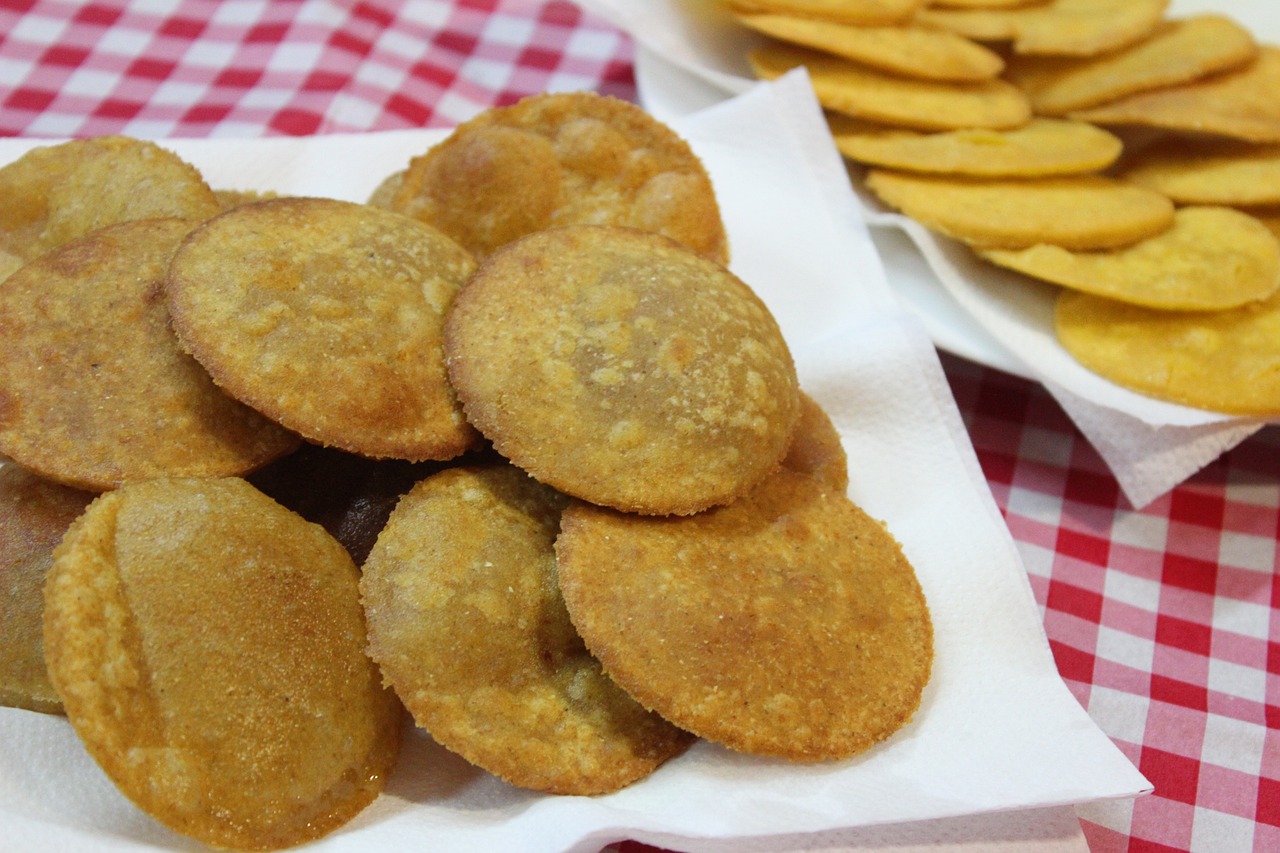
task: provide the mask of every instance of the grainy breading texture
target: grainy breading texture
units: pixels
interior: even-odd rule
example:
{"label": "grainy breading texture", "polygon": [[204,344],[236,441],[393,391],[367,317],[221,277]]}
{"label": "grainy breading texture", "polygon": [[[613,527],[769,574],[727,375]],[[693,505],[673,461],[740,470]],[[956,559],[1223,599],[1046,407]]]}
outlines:
{"label": "grainy breading texture", "polygon": [[791,439],[798,415],[798,389],[793,361],[774,318],[750,288],[724,268],[660,236],[621,228],[582,226],[532,234],[488,258],[459,295],[447,321],[445,344],[450,376],[472,422],[504,456],[548,484],[577,497],[629,511],[656,514],[695,512],[739,495],[777,466]]}
{"label": "grainy breading texture", "polygon": [[395,761],[402,709],[364,653],[366,638],[355,567],[337,541],[239,480],[161,480],[127,485],[96,500],[59,545],[46,585],[45,642],[50,676],[85,747],[118,787],[143,810],[168,827],[219,848],[275,849],[317,838],[347,821],[378,795]]}
{"label": "grainy breading texture", "polygon": [[509,107],[488,110],[455,129],[451,136],[408,165],[391,202],[392,208],[436,226],[481,259],[517,237],[546,228],[580,224],[620,225],[661,233],[716,261],[727,262],[728,244],[713,188],[703,165],[681,137],[636,106],[614,98],[581,92],[536,95]]}
{"label": "grainy breading texture", "polygon": [[1189,207],[1177,209],[1172,227],[1156,236],[1117,250],[1093,252],[1071,252],[1056,246],[1042,244],[1021,250],[982,250],[981,255],[995,263],[1056,284],[1129,303],[1167,310],[1223,310],[1267,298],[1280,286],[1280,244],[1264,225],[1247,214],[1226,207]]}
{"label": "grainy breading texture", "polygon": [[684,518],[644,518],[577,502],[565,511],[556,549],[561,587],[575,627],[612,678],[638,700],[682,728],[740,751],[805,761],[847,758],[862,752],[904,726],[917,709],[932,666],[932,627],[925,600],[912,568],[889,533],[825,480],[784,467],[746,496],[728,506]]}
{"label": "grainy breading texture", "polygon": [[67,488],[42,479],[12,463],[0,463],[0,627],[0,704],[49,713],[61,713],[61,703],[48,677],[44,659],[43,630],[43,585],[52,561],[53,550],[69,526],[95,496],[91,493]]}
{"label": "grainy breading texture", "polygon": [[1104,249],[1128,245],[1164,231],[1173,224],[1174,207],[1167,197],[1152,190],[1094,174],[1021,180],[1007,179],[979,180],[879,170],[869,172],[865,184],[884,202],[939,233],[982,248],[1022,248],[1043,243],[1079,250]]}
{"label": "grainy breading texture", "polygon": [[490,468],[453,468],[424,480],[400,502],[366,562],[360,586],[369,623],[371,654],[420,726],[447,748],[515,785],[553,793],[587,795],[611,792],[643,777],[688,746],[693,738],[640,706],[604,676],[571,625],[557,586],[553,544],[565,498],[506,464]]}
{"label": "grainy breading texture", "polygon": [[1065,289],[1057,297],[1054,328],[1061,343],[1082,365],[1125,387],[1150,396],[1186,405],[1231,414],[1273,417],[1280,414],[1280,293],[1266,300],[1225,311],[1173,312],[1146,308]]}
{"label": "grainy breading texture", "polygon": [[843,493],[847,490],[849,479],[846,453],[843,447],[841,437],[828,415],[814,399],[802,391],[800,395],[800,415],[795,434],[787,454],[782,463],[783,467],[826,483],[832,491]]}
{"label": "grainy breading texture", "polygon": [[0,171],[0,248],[27,261],[98,228],[125,221],[149,218],[181,218],[198,220],[218,213],[219,200],[194,167],[152,142],[123,137],[100,137],[35,148]]}
{"label": "grainy breading texture", "polygon": [[954,83],[908,78],[886,73],[819,51],[777,43],[770,43],[751,51],[748,58],[755,74],[762,79],[775,79],[798,67],[807,68],[817,98],[823,107],[844,114],[888,125],[923,130],[947,130],[967,128],[1007,128],[1020,126],[1031,118],[1030,106],[1022,91],[1006,81],[993,79],[970,83]]}
{"label": "grainy breading texture", "polygon": [[313,441],[375,458],[450,459],[473,446],[478,437],[465,420],[446,378],[440,339],[445,314],[459,286],[475,266],[471,256],[456,243],[423,223],[372,206],[315,198],[275,199],[237,207],[199,227],[177,252],[169,272],[167,291],[174,329],[182,343],[228,393]]}
{"label": "grainy breading texture", "polygon": [[96,490],[114,487],[125,480],[161,476],[226,476],[249,472],[296,447],[297,437],[220,392],[198,363],[182,352],[170,330],[161,288],[171,256],[194,223],[168,219],[129,222],[96,231],[30,263],[0,284],[0,451],[41,475],[69,485]]}

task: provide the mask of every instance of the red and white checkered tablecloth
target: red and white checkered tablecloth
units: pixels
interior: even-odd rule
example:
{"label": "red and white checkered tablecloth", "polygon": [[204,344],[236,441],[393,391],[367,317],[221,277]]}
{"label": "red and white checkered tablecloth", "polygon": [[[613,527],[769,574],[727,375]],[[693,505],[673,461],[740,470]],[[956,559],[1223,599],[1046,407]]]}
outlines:
{"label": "red and white checkered tablecloth", "polygon": [[[943,363],[987,478],[1026,564],[1059,669],[1079,701],[1155,786],[1155,794],[1133,801],[1086,805],[1078,809],[1091,847],[1097,851],[1280,851],[1280,464],[1280,428],[1268,427],[1141,512],[1128,507],[1103,463],[1044,389],[1022,379],[944,355]],[[394,2],[390,0],[154,0],[127,3],[60,0],[0,1],[0,136],[55,137],[119,133],[151,138],[321,134],[454,125],[481,110],[541,91],[586,88],[634,100],[633,47],[625,36],[564,0],[482,0]]]}

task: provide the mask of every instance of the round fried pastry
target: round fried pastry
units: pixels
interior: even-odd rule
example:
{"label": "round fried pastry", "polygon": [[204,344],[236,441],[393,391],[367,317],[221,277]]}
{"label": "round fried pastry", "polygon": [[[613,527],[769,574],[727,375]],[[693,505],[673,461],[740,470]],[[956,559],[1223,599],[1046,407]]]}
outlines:
{"label": "round fried pastry", "polygon": [[203,219],[219,212],[219,200],[195,167],[153,142],[124,137],[97,137],[35,148],[0,170],[0,196],[6,200],[0,208],[0,248],[28,261],[101,227],[126,221],[157,218]]}
{"label": "round fried pastry", "polygon": [[1224,310],[1267,298],[1280,286],[1280,245],[1273,234],[1254,217],[1226,207],[1187,207],[1176,210],[1172,227],[1159,235],[1119,249],[1095,252],[1071,252],[1059,247],[1042,244],[1021,250],[979,250],[983,257],[999,265],[1073,289],[1129,303],[1167,310]]}
{"label": "round fried pastry", "polygon": [[880,26],[902,23],[908,20],[925,4],[927,0],[726,0],[730,10],[744,14],[774,13],[809,18],[849,25]]}
{"label": "round fried pastry", "polygon": [[1006,8],[927,8],[916,15],[919,23],[944,29],[983,41],[1012,41],[1015,53],[1061,56],[1093,56],[1122,48],[1149,35],[1160,25],[1168,0],[1055,0]]}
{"label": "round fried pastry", "polygon": [[1004,80],[994,79],[965,83],[956,83],[908,78],[882,72],[823,52],[781,43],[771,43],[750,51],[748,59],[756,77],[767,80],[775,79],[798,67],[807,69],[816,96],[823,107],[844,114],[888,125],[924,130],[950,130],[966,128],[1008,128],[1020,126],[1031,118],[1030,106],[1022,91]]}
{"label": "round fried pastry", "polygon": [[1140,92],[1188,82],[1210,74],[1238,67],[1254,57],[1258,48],[1251,34],[1239,24],[1222,15],[1201,15],[1186,19],[1165,21],[1148,37],[1123,49],[1084,59],[1037,56],[1016,56],[1008,64],[1005,77],[1026,90],[1037,115],[1060,116]]}
{"label": "round fried pastry", "polygon": [[490,109],[458,127],[447,139],[410,162],[395,193],[391,208],[434,225],[481,259],[517,237],[546,228],[580,224],[611,224],[661,233],[716,261],[727,262],[728,244],[713,188],[704,166],[682,138],[634,104],[588,92],[533,95],[509,107]]}
{"label": "round fried pastry", "polygon": [[826,483],[836,492],[845,493],[849,482],[846,453],[843,447],[841,437],[828,415],[818,402],[802,391],[800,395],[800,416],[790,448],[782,463],[783,467]]}
{"label": "round fried pastry", "polygon": [[72,486],[93,490],[109,489],[126,480],[163,476],[226,476],[250,472],[296,447],[297,437],[221,392],[197,362],[182,352],[170,329],[162,292],[165,273],[177,247],[194,225],[187,220],[136,220],[97,230],[31,262],[0,284],[0,451],[38,474]]}
{"label": "round fried pastry", "polygon": [[0,463],[0,626],[0,704],[48,713],[61,713],[61,702],[49,680],[44,658],[43,629],[43,585],[52,561],[53,551],[67,529],[94,497],[93,493],[68,488],[40,478],[12,463]]}
{"label": "round fried pastry", "polygon": [[421,482],[399,503],[365,564],[360,586],[369,626],[370,652],[418,724],[450,750],[515,785],[550,793],[587,795],[611,792],[638,780],[687,747],[693,738],[638,705],[604,675],[572,627],[557,586],[553,545],[566,498],[506,464],[487,468],[451,468]]}
{"label": "round fried pastry", "polygon": [[873,27],[842,25],[826,21],[779,15],[744,15],[738,15],[737,20],[749,27],[774,38],[833,54],[886,72],[925,79],[959,82],[986,80],[999,76],[1005,61],[995,52],[959,35],[945,31],[907,25]]}
{"label": "round fried pastry", "polygon": [[239,206],[203,224],[182,244],[170,267],[167,290],[174,329],[182,343],[229,394],[316,443],[376,458],[449,459],[474,446],[478,437],[465,420],[447,380],[441,347],[443,317],[459,286],[474,267],[473,259],[456,243],[425,224],[374,206],[317,198],[287,198]]}
{"label": "round fried pastry", "polygon": [[540,232],[513,243],[486,260],[461,291],[446,322],[445,343],[449,374],[469,418],[502,455],[543,482],[588,501],[648,514],[689,513],[734,499],[776,467],[787,450],[798,416],[798,386],[791,356],[773,315],[749,287],[726,269],[659,235],[606,226],[581,226]]}
{"label": "round fried pastry", "polygon": [[886,529],[822,480],[784,468],[732,505],[677,519],[646,518],[579,503],[565,510],[556,549],[561,587],[574,625],[610,677],[641,702],[682,728],[740,751],[805,761],[842,759],[861,753],[905,726],[918,707],[932,666],[932,628],[925,599],[912,568]]}
{"label": "round fried pastry", "polygon": [[981,248],[1021,248],[1046,243],[1074,250],[1106,249],[1129,245],[1167,230],[1173,223],[1174,206],[1166,196],[1146,188],[1098,175],[1079,175],[1030,179],[969,179],[876,169],[867,173],[866,184],[881,200],[935,231]]}
{"label": "round fried pastry", "polygon": [[1121,173],[1123,178],[1163,193],[1179,204],[1200,205],[1261,206],[1280,204],[1280,143],[1256,144],[1225,140],[1188,140],[1174,137],[1144,148],[1134,157],[1134,162]]}
{"label": "round fried pastry", "polygon": [[975,128],[927,134],[869,124],[838,115],[830,115],[828,119],[836,146],[845,157],[858,162],[905,171],[985,177],[1035,177],[1088,173],[1109,167],[1122,152],[1122,141],[1107,131],[1086,123],[1035,117],[1022,127],[1005,130]]}
{"label": "round fried pastry", "polygon": [[1267,300],[1224,311],[1174,312],[1146,308],[1071,290],[1063,290],[1057,298],[1054,317],[1055,331],[1063,347],[1084,366],[1114,382],[1143,394],[1193,407],[1237,415],[1274,416],[1280,414],[1280,292]]}
{"label": "round fried pastry", "polygon": [[1098,106],[1071,112],[1070,117],[1107,126],[1128,125],[1203,134],[1260,143],[1280,143],[1280,99],[1274,96],[1280,85],[1280,48],[1263,44],[1255,58],[1241,67],[1191,82],[1133,94]]}
{"label": "round fried pastry", "polygon": [[152,817],[176,831],[216,847],[260,850],[281,848],[317,838],[345,823],[378,795],[393,765],[399,742],[401,707],[365,654],[365,629],[354,564],[335,540],[238,479],[160,480],[128,484],[95,500],[59,545],[46,586],[45,641],[49,672],[71,722],[91,755],[126,796]]}

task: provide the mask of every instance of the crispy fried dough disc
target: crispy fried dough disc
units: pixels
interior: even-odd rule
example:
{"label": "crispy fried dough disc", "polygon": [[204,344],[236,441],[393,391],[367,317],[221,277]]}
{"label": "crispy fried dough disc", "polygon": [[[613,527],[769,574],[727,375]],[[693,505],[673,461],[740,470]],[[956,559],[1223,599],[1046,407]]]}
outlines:
{"label": "crispy fried dough disc", "polygon": [[471,257],[453,241],[421,222],[372,206],[332,200],[291,198],[240,206],[211,220],[192,233],[174,257],[166,284],[174,328],[183,344],[228,393],[312,441],[374,458],[449,459],[472,447],[479,438],[465,420],[446,378],[441,342],[444,315],[458,287],[475,266]]}
{"label": "crispy fried dough disc", "polygon": [[1267,298],[1280,286],[1280,244],[1263,224],[1251,216],[1227,207],[1185,207],[1176,211],[1173,227],[1162,233],[1124,248],[1098,252],[1070,252],[1055,246],[1042,244],[1021,250],[985,250],[980,253],[990,261],[1046,281],[1117,300],[1167,310],[1224,310]]}
{"label": "crispy fried dough disc", "polygon": [[501,454],[543,482],[588,501],[648,514],[689,513],[732,500],[777,467],[791,440],[800,407],[793,360],[772,314],[750,288],[726,269],[658,235],[607,226],[579,226],[531,234],[488,258],[460,293],[446,323],[445,347],[451,378],[469,418]]}
{"label": "crispy fried dough disc", "polygon": [[1247,213],[1257,219],[1280,239],[1280,205],[1274,206],[1262,206],[1241,208],[1243,212]]}
{"label": "crispy fried dough disc", "polygon": [[646,518],[579,503],[565,510],[556,549],[561,587],[574,624],[607,673],[640,702],[685,729],[740,751],[805,761],[841,759],[863,752],[907,724],[918,706],[932,666],[932,627],[925,599],[911,566],[887,529],[821,480],[784,468],[735,503],[681,519]]}
{"label": "crispy fried dough disc", "polygon": [[565,498],[506,464],[487,468],[453,468],[422,481],[399,503],[366,563],[360,585],[369,626],[370,652],[417,722],[445,747],[517,786],[559,794],[592,795],[614,791],[644,777],[689,745],[691,736],[644,709],[608,679],[575,632],[557,587],[553,544]]}
{"label": "crispy fried dough disc", "polygon": [[36,148],[0,170],[0,248],[28,261],[95,229],[120,222],[150,218],[181,218],[199,220],[218,213],[218,199],[195,168],[171,152],[151,142],[123,137],[98,137]]}
{"label": "crispy fried dough disc", "polygon": [[1240,415],[1273,416],[1280,414],[1280,293],[1265,301],[1226,311],[1200,312],[1173,312],[1149,309],[1070,290],[1062,290],[1055,306],[1055,329],[1060,343],[1084,366],[1118,384],[1150,396],[1198,408]]}
{"label": "crispy fried dough disc", "polygon": [[951,83],[907,78],[883,73],[826,53],[778,43],[772,43],[751,51],[747,57],[755,74],[765,80],[775,79],[800,65],[807,68],[817,99],[826,109],[889,125],[925,130],[946,130],[977,127],[1005,128],[1023,125],[1031,116],[1029,104],[1021,90],[1006,81],[995,79],[972,83]]}
{"label": "crispy fried dough disc", "polygon": [[727,239],[712,184],[700,160],[674,131],[633,104],[588,92],[541,94],[509,107],[490,109],[458,127],[447,139],[411,161],[391,204],[394,209],[434,225],[481,258],[514,239],[545,228],[579,224],[612,224],[661,233],[719,262],[728,260]]}
{"label": "crispy fried dough disc", "polygon": [[931,0],[929,6],[962,9],[1004,9],[1045,4],[1051,0]]}
{"label": "crispy fried dough disc", "polygon": [[1255,59],[1241,67],[1193,82],[1136,94],[1095,107],[1070,113],[1071,117],[1104,125],[1133,125],[1207,134],[1261,143],[1280,142],[1280,97],[1275,96],[1280,87],[1280,48],[1263,45]]}
{"label": "crispy fried dough disc", "polygon": [[967,129],[927,134],[869,124],[844,116],[829,114],[828,119],[837,148],[849,159],[872,165],[915,172],[992,177],[1034,177],[1088,173],[1108,167],[1119,157],[1123,147],[1120,139],[1105,130],[1086,123],[1042,118],[1033,119],[1023,126],[1009,130]]}
{"label": "crispy fried dough disc", "polygon": [[852,25],[882,26],[905,22],[926,4],[927,0],[727,0],[727,5],[731,11],[745,14],[768,13],[813,18],[820,20]]}
{"label": "crispy fried dough disc", "polygon": [[842,444],[841,437],[828,415],[814,399],[802,391],[800,395],[800,417],[792,443],[782,463],[784,467],[826,483],[832,491],[844,493],[848,486],[847,456]]}
{"label": "crispy fried dough disc", "polygon": [[221,476],[249,472],[296,447],[297,437],[220,392],[199,364],[183,353],[170,331],[161,291],[169,260],[194,223],[171,219],[133,221],[101,229],[31,262],[0,284],[0,447],[0,451],[37,473],[68,485],[94,490],[110,489],[125,480],[162,476]]}
{"label": "crispy fried dough disc", "polygon": [[1224,140],[1190,140],[1173,138],[1143,149],[1121,176],[1126,179],[1161,192],[1180,204],[1215,204],[1249,206],[1280,204],[1280,143],[1256,144]]}
{"label": "crispy fried dough disc", "polygon": [[394,209],[394,200],[404,180],[405,171],[403,169],[392,173],[382,180],[369,196],[366,203],[376,207],[388,209]]}
{"label": "crispy fried dough disc", "polygon": [[2,281],[14,272],[15,272],[25,263],[22,259],[0,248],[0,281]]}
{"label": "crispy fried dough disc", "polygon": [[126,796],[160,823],[212,846],[259,850],[289,846],[322,836],[350,819],[378,795],[395,761],[401,708],[364,652],[365,630],[355,567],[338,542],[238,479],[164,479],[126,485],[95,500],[59,545],[46,585],[45,641],[49,672],[71,722],[91,755]]}
{"label": "crispy fried dough disc", "polygon": [[1172,225],[1174,206],[1165,196],[1138,186],[1100,176],[1086,175],[1020,180],[975,180],[875,170],[867,175],[866,185],[888,204],[935,231],[982,248],[1024,248],[1044,242],[1075,250],[1107,249],[1127,245],[1160,233]]}
{"label": "crispy fried dough disc", "polygon": [[1066,56],[1093,56],[1121,48],[1151,34],[1161,22],[1169,0],[1054,0],[1050,2],[1010,8],[926,8],[916,15],[918,23],[951,31],[981,41],[1012,41],[1014,53]]}
{"label": "crispy fried dough disc", "polygon": [[908,77],[947,81],[980,81],[999,76],[1005,61],[993,51],[955,33],[912,26],[892,26],[870,27],[843,25],[805,18],[776,15],[741,15],[737,19],[747,26],[778,39],[833,54],[884,71]]}
{"label": "crispy fried dough disc", "polygon": [[1037,56],[1021,56],[1011,59],[1005,77],[1027,91],[1033,108],[1039,115],[1060,116],[1140,92],[1189,82],[1207,75],[1241,66],[1256,56],[1258,47],[1251,34],[1236,22],[1222,15],[1202,15],[1186,19],[1165,21],[1147,38],[1117,51],[1086,59],[1071,59]]}
{"label": "crispy fried dough disc", "polygon": [[53,551],[67,529],[94,497],[93,493],[68,488],[40,478],[12,463],[0,463],[0,627],[0,704],[48,713],[61,713],[61,702],[49,680],[44,658],[43,627],[43,585],[52,561]]}

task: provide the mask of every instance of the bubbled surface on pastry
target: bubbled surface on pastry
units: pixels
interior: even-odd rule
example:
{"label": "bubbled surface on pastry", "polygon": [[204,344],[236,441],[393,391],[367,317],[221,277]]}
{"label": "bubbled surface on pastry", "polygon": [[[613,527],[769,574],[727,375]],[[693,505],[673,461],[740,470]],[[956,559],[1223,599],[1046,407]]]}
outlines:
{"label": "bubbled surface on pastry", "polygon": [[464,418],[445,375],[441,345],[442,319],[456,291],[474,265],[470,256],[450,239],[420,222],[374,207],[329,199],[275,199],[241,206],[214,219],[192,234],[174,258],[167,286],[175,330],[184,345],[228,393],[315,442],[374,458],[450,459],[471,447],[477,437]]}
{"label": "bubbled surface on pastry", "polygon": [[798,415],[798,386],[790,353],[769,310],[749,288],[726,269],[658,236],[621,228],[580,226],[543,232],[524,238],[489,259],[462,290],[445,327],[450,376],[471,420],[503,455],[541,480],[576,497],[625,510],[656,514],[693,512],[736,497],[777,466],[789,444]]}

